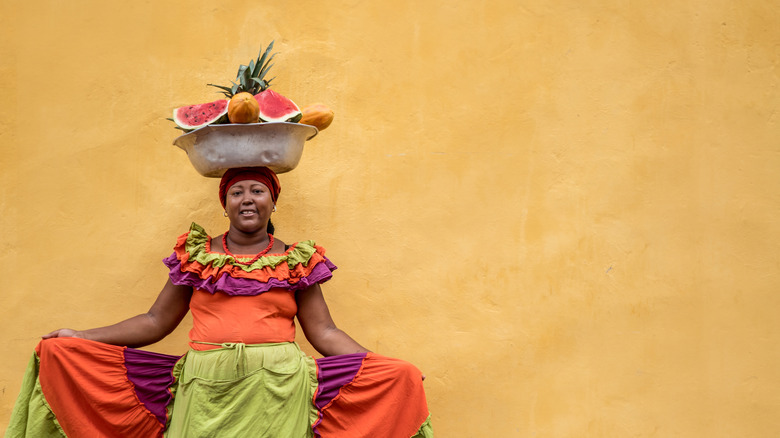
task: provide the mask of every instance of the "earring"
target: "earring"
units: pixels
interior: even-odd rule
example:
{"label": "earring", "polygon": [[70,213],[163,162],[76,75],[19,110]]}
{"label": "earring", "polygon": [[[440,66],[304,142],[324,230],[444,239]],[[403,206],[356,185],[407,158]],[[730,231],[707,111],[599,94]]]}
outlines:
{"label": "earring", "polygon": [[228,216],[226,209],[223,213],[224,217],[228,217]]}
{"label": "earring", "polygon": [[276,212],[276,204],[275,206],[274,204],[273,209],[273,210],[271,211]]}

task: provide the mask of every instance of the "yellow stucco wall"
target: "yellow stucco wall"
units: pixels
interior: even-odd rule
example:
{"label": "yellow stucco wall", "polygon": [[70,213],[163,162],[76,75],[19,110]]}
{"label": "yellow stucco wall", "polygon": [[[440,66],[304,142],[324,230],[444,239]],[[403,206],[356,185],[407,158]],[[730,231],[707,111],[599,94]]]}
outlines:
{"label": "yellow stucco wall", "polygon": [[[673,437],[780,436],[780,321],[780,129],[778,125],[779,9],[776,2],[691,0],[650,2],[557,1],[234,2],[50,1],[0,3],[0,265],[4,270],[0,301],[0,428],[4,430],[29,356],[40,335],[61,326],[84,328],[107,324],[146,310],[167,278],[161,259],[170,253],[174,239],[195,220],[217,235],[227,227],[216,199],[216,181],[199,177],[171,141],[178,133],[166,119],[173,107],[217,99],[206,83],[224,83],[268,41],[276,39],[275,89],[302,104],[324,101],[336,110],[335,123],[307,146],[299,169],[281,176],[283,190],[275,222],[282,240],[316,239],[340,268],[324,289],[337,323],[370,349],[412,361],[427,374],[426,387],[438,437]],[[187,328],[182,327],[152,350],[183,353]]]}

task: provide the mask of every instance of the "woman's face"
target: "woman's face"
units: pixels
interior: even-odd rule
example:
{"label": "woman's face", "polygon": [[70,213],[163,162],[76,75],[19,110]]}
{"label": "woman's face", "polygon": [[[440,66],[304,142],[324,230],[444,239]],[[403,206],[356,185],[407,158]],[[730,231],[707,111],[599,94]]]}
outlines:
{"label": "woman's face", "polygon": [[274,204],[272,200],[270,189],[264,184],[253,180],[244,180],[236,183],[227,190],[226,197],[226,211],[232,226],[241,231],[249,233],[256,232],[266,227],[271,215]]}

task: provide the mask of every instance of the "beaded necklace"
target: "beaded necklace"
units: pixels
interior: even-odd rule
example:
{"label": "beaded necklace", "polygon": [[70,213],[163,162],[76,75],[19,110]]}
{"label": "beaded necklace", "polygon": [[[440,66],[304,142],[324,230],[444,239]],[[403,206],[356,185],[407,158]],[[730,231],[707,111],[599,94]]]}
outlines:
{"label": "beaded necklace", "polygon": [[223,249],[227,255],[229,255],[233,257],[236,263],[247,265],[251,265],[256,261],[262,256],[269,252],[272,248],[274,243],[274,238],[272,234],[268,233],[269,241],[269,245],[255,256],[251,260],[247,262],[240,261],[228,248],[227,242],[227,238],[228,232],[226,231],[223,235],[222,239]]}

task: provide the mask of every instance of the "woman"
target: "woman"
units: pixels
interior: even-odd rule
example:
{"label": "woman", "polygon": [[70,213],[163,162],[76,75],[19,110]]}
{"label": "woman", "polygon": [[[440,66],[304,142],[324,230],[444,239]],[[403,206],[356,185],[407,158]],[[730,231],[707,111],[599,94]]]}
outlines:
{"label": "woman", "polygon": [[[335,267],[324,255],[324,250],[310,241],[287,245],[274,237],[270,219],[280,192],[278,177],[268,168],[229,169],[220,181],[219,196],[231,225],[225,234],[212,239],[196,224],[178,239],[172,255],[164,260],[171,277],[148,312],[110,326],[82,331],[59,329],[44,336],[32,359],[6,436],[102,436],[239,437],[427,437],[432,435],[420,371],[408,363],[371,353],[334,325],[319,284],[329,279]],[[189,310],[193,314],[190,351],[181,358],[128,348],[153,344],[172,332]],[[318,360],[305,356],[294,342],[296,316],[309,343],[325,357]]]}

